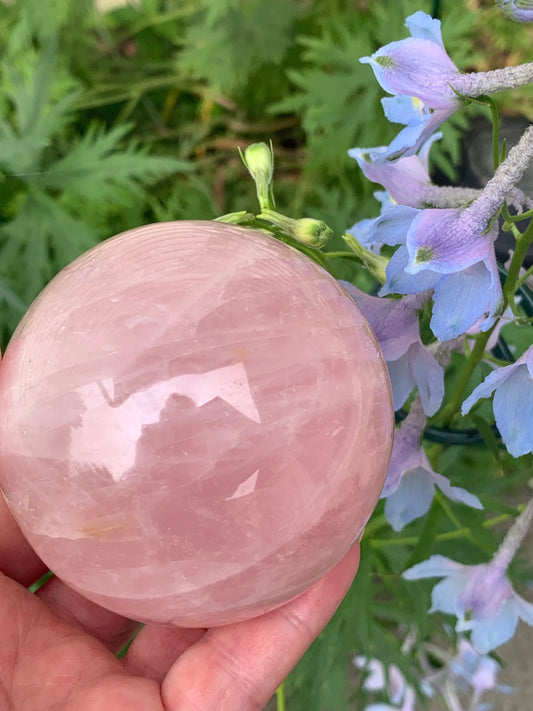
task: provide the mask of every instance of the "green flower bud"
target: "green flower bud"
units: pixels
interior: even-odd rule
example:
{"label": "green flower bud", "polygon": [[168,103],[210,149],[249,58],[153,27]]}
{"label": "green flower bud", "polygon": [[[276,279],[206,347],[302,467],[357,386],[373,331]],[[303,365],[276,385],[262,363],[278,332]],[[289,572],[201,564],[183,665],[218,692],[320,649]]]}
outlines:
{"label": "green flower bud", "polygon": [[309,218],[294,219],[281,214],[273,210],[265,209],[258,215],[259,218],[267,221],[279,228],[284,234],[309,247],[315,248],[319,248],[323,247],[333,234],[333,230],[322,221]]}
{"label": "green flower bud", "polygon": [[265,143],[261,142],[252,144],[245,149],[244,154],[239,148],[239,152],[244,164],[252,176],[256,185],[257,196],[261,210],[274,208],[273,185],[274,160],[272,146],[268,147]]}
{"label": "green flower bud", "polygon": [[291,232],[291,236],[299,242],[310,247],[317,248],[323,247],[333,235],[333,230],[327,225],[323,221],[309,218],[303,218],[294,221]]}

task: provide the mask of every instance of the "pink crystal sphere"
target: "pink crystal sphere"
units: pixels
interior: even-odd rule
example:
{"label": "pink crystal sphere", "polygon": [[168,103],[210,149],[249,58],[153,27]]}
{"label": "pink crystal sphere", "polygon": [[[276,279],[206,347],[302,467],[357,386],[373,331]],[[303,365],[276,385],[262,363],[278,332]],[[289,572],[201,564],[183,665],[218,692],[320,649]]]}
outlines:
{"label": "pink crystal sphere", "polygon": [[387,370],[369,325],[342,287],[325,271],[295,249],[255,231],[213,222],[186,221],[151,225],[123,233],[91,249],[56,276],[30,308],[10,342],[0,369],[0,482],[11,510],[30,544],[57,575],[84,596],[113,611],[139,620],[193,627],[223,624],[258,615],[295,597],[323,575],[342,557],[363,528],[379,496],[390,457],[393,421]]}

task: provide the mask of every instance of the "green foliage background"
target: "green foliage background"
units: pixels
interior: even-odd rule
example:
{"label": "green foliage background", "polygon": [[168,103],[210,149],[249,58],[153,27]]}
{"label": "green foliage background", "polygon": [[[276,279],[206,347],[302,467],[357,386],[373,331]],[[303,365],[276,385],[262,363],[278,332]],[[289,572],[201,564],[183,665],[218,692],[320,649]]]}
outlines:
{"label": "green foliage background", "polygon": [[[211,218],[232,211],[255,208],[254,188],[236,151],[257,140],[273,141],[276,160],[276,194],[279,211],[294,217],[306,216],[324,219],[339,234],[357,220],[377,212],[371,185],[362,180],[355,162],[346,156],[349,147],[381,145],[395,134],[380,110],[382,94],[369,68],[357,60],[384,44],[407,35],[402,22],[413,11],[440,12],[446,46],[459,68],[468,71],[530,60],[531,29],[505,21],[490,0],[225,0],[148,0],[104,14],[96,12],[90,0],[17,0],[0,6],[0,334],[3,346],[30,302],[60,268],[98,241],[129,228],[158,220]],[[460,540],[463,559],[479,560],[480,549],[488,559],[498,524],[513,512],[502,503],[505,493],[523,485],[529,474],[493,443],[484,448],[449,448],[446,473],[456,486],[464,483],[492,505],[493,519],[437,497],[429,514],[393,537],[379,506],[365,534],[361,572],[337,615],[286,683],[288,709],[292,711],[342,711],[351,707],[358,690],[346,672],[355,651],[397,664],[411,680],[415,674],[398,641],[416,618],[421,640],[442,628],[442,619],[426,615],[429,586],[403,583],[398,572],[436,551],[453,556],[454,541]],[[466,118],[460,113],[446,127],[433,159],[441,171],[453,178]],[[533,91],[520,90],[520,111],[533,119]],[[512,109],[512,92],[497,99],[504,110]],[[352,267],[341,266],[339,276],[349,276]]]}

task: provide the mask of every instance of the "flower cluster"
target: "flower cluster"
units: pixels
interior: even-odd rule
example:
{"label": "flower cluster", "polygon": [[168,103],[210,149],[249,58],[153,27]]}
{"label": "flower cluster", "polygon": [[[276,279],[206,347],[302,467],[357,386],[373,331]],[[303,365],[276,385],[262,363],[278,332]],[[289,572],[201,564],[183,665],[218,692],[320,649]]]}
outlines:
{"label": "flower cluster", "polygon": [[[484,509],[480,499],[438,472],[438,457],[429,457],[423,442],[430,417],[446,437],[451,423],[472,412],[480,400],[493,396],[494,431],[514,458],[533,453],[533,346],[518,354],[508,353],[507,365],[493,358],[494,370],[467,396],[471,376],[478,364],[499,339],[503,312],[528,328],[517,294],[533,270],[520,271],[527,248],[533,241],[533,225],[523,233],[515,226],[520,218],[533,219],[533,200],[521,191],[519,185],[533,158],[533,125],[526,129],[517,144],[499,158],[495,149],[495,173],[483,189],[435,185],[429,173],[429,152],[440,137],[438,126],[472,99],[533,82],[533,63],[480,73],[462,74],[444,48],[439,21],[419,11],[405,21],[411,37],[388,44],[360,61],[370,65],[381,87],[393,96],[381,100],[388,120],[404,126],[389,145],[349,150],[366,178],[382,187],[374,194],[381,206],[378,217],[361,220],[351,228],[345,242],[384,260],[385,269],[377,296],[371,296],[343,281],[345,288],[364,313],[378,338],[389,370],[395,409],[399,411],[392,456],[382,495],[385,519],[397,532],[430,510],[436,489],[447,499],[475,509]],[[533,517],[532,501],[514,523],[500,547],[489,562],[469,565],[437,553],[403,571],[403,579],[443,578],[433,589],[431,610],[454,616],[459,639],[457,655],[438,673],[461,689],[469,688],[473,694],[470,708],[476,709],[485,690],[496,687],[497,663],[486,655],[512,637],[519,619],[533,626],[533,604],[516,594],[507,572]],[[379,660],[359,657],[354,662],[369,673],[363,688],[387,693],[390,703],[373,704],[367,709],[414,709],[416,695],[396,666],[385,667]],[[464,374],[454,386],[449,403],[445,403],[446,366],[454,350],[466,353]],[[495,247],[502,219],[517,241],[505,270],[497,261]],[[512,19],[524,22],[533,20],[533,2],[500,2]]]}
{"label": "flower cluster", "polygon": [[[502,543],[493,555],[490,530],[495,525],[513,521],[510,507],[505,508],[494,487],[478,488],[483,472],[474,472],[467,455],[458,455],[445,445],[483,443],[501,481],[511,458],[533,454],[533,347],[529,329],[533,323],[533,266],[523,266],[533,239],[533,200],[520,187],[533,158],[533,126],[530,125],[512,148],[501,150],[498,133],[498,121],[490,94],[533,83],[533,62],[486,72],[462,73],[446,52],[439,21],[419,11],[405,21],[410,35],[360,60],[370,66],[383,89],[392,95],[381,100],[387,120],[404,126],[388,146],[355,147],[348,152],[368,180],[380,186],[373,196],[380,202],[379,215],[358,221],[343,237],[350,252],[319,252],[333,232],[319,220],[293,220],[276,212],[272,190],[273,154],[266,144],[259,144],[242,157],[255,182],[261,211],[256,226],[299,244],[334,275],[333,257],[356,259],[377,280],[371,295],[345,280],[341,284],[365,315],[377,338],[389,371],[397,425],[387,474],[381,494],[382,503],[367,529],[368,547],[374,550],[377,578],[383,577],[383,589],[394,597],[394,585],[401,586],[402,601],[387,619],[397,620],[395,643],[403,633],[410,642],[402,646],[401,655],[417,654],[423,674],[420,685],[406,679],[404,666],[362,654],[353,663],[364,673],[363,689],[379,693],[382,701],[368,705],[366,711],[414,711],[422,695],[441,694],[450,711],[463,711],[460,695],[471,695],[468,711],[488,708],[481,698],[488,689],[509,690],[496,682],[499,665],[489,654],[512,637],[519,620],[533,625],[533,606],[513,588],[510,566],[533,519],[533,499],[511,525]],[[495,173],[482,189],[438,185],[431,180],[429,154],[442,136],[438,129],[448,117],[474,100],[490,104],[494,123],[492,153]],[[455,631],[448,618],[444,629],[458,653],[444,652],[436,668],[434,644],[426,641],[405,614],[406,599],[418,597],[412,582],[425,578],[441,578],[432,588],[430,611],[454,617]],[[533,13],[531,0],[500,1],[503,10],[517,21],[527,22]],[[502,228],[515,238],[514,247],[504,265],[497,262],[495,243]],[[450,557],[451,541],[469,539],[458,560]],[[223,219],[244,225],[250,219],[249,213],[232,213]],[[516,345],[508,347],[506,327],[510,322]],[[424,660],[423,646],[433,644],[433,652]],[[469,462],[461,474],[454,471],[454,464]],[[498,516],[486,517],[485,509],[497,509]],[[489,406],[481,401],[492,396],[493,420]],[[391,533],[412,529],[400,538]],[[480,563],[471,548],[482,551]],[[529,334],[529,344],[516,331]]]}

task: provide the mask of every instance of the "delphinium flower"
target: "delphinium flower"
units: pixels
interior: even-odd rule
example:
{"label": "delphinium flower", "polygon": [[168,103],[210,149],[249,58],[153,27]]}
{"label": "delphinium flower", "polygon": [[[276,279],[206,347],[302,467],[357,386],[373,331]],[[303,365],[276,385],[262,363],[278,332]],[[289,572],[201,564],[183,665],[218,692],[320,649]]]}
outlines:
{"label": "delphinium flower", "polygon": [[[483,190],[475,188],[436,185],[432,183],[429,171],[429,152],[433,143],[441,138],[442,134],[436,133],[423,145],[416,155],[405,156],[394,162],[383,161],[382,156],[387,152],[387,147],[383,146],[371,148],[352,148],[347,153],[356,160],[366,178],[383,186],[386,192],[375,192],[375,196],[382,204],[382,213],[395,205],[401,205],[419,209],[428,208],[456,208],[463,207],[480,196]],[[506,202],[514,207],[519,212],[524,208],[533,209],[533,200],[527,196],[519,188],[512,188],[506,197]]]}
{"label": "delphinium flower", "polygon": [[[484,693],[489,690],[499,691],[503,693],[512,693],[512,687],[497,683],[497,677],[500,670],[500,666],[495,659],[485,654],[480,654],[467,639],[461,637],[458,642],[456,655],[448,662],[448,669],[451,677],[455,682],[458,688],[462,690],[471,690],[473,694],[470,706],[477,709]],[[485,704],[484,709],[490,708],[490,704]]]}
{"label": "delphinium flower", "polygon": [[431,506],[436,485],[448,499],[479,509],[483,507],[478,498],[461,487],[452,486],[447,478],[433,470],[422,444],[422,435],[427,421],[418,396],[416,396],[407,416],[395,431],[391,460],[381,497],[386,499],[384,512],[387,520],[395,531],[400,531],[407,524],[425,514]]}
{"label": "delphinium flower", "polygon": [[533,345],[517,361],[507,366],[499,368],[490,373],[481,384],[477,386],[471,394],[464,402],[462,408],[462,413],[466,414],[479,399],[489,397],[494,391],[493,408],[497,427],[508,450],[513,457],[518,457],[533,451]]}
{"label": "delphinium flower", "polygon": [[409,295],[397,300],[390,300],[368,295],[347,282],[341,282],[350,295],[360,307],[376,335],[388,367],[392,387],[394,410],[401,408],[414,388],[417,386],[424,412],[428,415],[433,415],[439,409],[444,393],[444,375],[441,367],[427,347],[422,344],[419,331],[418,314],[430,297],[429,292],[413,295]]}
{"label": "delphinium flower", "polygon": [[434,555],[404,572],[403,577],[408,580],[437,577],[444,578],[433,588],[430,612],[439,611],[457,616],[456,631],[461,632],[471,631],[471,644],[484,655],[513,637],[519,618],[533,626],[533,605],[522,598],[514,591],[507,577],[507,570],[527,531],[533,517],[533,500],[531,500],[511,528],[497,552],[488,564],[464,565],[441,555]]}
{"label": "delphinium flower", "polygon": [[388,147],[382,146],[371,148],[355,148],[348,151],[349,155],[355,159],[367,179],[382,185],[390,196],[392,204],[399,204],[420,209],[428,206],[437,207],[458,207],[464,205],[479,196],[481,190],[472,188],[438,186],[433,184],[430,177],[428,163],[429,151],[434,141],[440,138],[441,134],[437,133],[424,145],[416,155],[406,156],[393,163],[382,161],[381,157],[386,153]]}
{"label": "delphinium flower", "polygon": [[416,695],[414,689],[408,684],[403,675],[396,665],[391,665],[387,668],[381,661],[363,656],[358,654],[352,661],[358,669],[366,671],[368,675],[363,683],[362,688],[367,691],[377,691],[385,692],[391,703],[374,703],[366,706],[364,711],[414,711],[416,702]]}
{"label": "delphinium flower", "polygon": [[395,96],[384,104],[388,120],[407,125],[391,144],[384,158],[391,159],[415,153],[433,132],[463,104],[465,97],[472,98],[524,85],[533,81],[533,63],[486,72],[462,74],[447,54],[442,39],[440,21],[432,18],[420,10],[406,19],[406,25],[412,37],[388,44],[370,56],[361,58],[361,62],[370,64],[378,81],[384,90]]}
{"label": "delphinium flower", "polygon": [[507,16],[516,21],[526,23],[533,22],[533,0],[497,0],[498,4]]}
{"label": "delphinium flower", "polygon": [[513,147],[479,196],[469,204],[463,207],[418,209],[401,205],[393,206],[383,213],[374,225],[365,225],[366,244],[372,241],[400,245],[389,261],[386,271],[386,282],[379,295],[416,293],[434,288],[431,327],[437,339],[444,341],[457,337],[482,319],[480,327],[483,331],[491,328],[502,311],[503,300],[494,247],[498,231],[496,217],[501,207],[525,172],[533,156],[533,126],[527,129],[517,145]]}
{"label": "delphinium flower", "polygon": [[[497,661],[491,656],[479,653],[466,638],[459,636],[456,646],[456,653],[452,655],[448,649],[444,649],[431,642],[423,642],[419,649],[419,660],[424,671],[423,682],[428,684],[445,702],[447,708],[451,711],[463,711],[464,703],[469,711],[489,711],[491,704],[483,701],[484,694],[488,691],[507,693],[514,691],[512,687],[498,683],[498,674],[501,668]],[[439,660],[439,665],[435,667],[435,660]]]}

